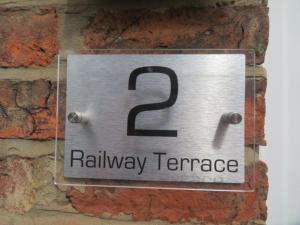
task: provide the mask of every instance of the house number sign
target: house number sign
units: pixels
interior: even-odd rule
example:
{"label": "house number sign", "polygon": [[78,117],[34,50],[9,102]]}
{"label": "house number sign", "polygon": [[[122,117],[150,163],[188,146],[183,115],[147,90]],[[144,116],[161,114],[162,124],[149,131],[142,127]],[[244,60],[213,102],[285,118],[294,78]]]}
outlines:
{"label": "house number sign", "polygon": [[101,54],[97,55],[69,55],[67,61],[67,98],[65,136],[64,176],[70,178],[85,178],[119,180],[191,182],[236,183],[244,183],[244,121],[245,87],[245,55],[241,54]]}

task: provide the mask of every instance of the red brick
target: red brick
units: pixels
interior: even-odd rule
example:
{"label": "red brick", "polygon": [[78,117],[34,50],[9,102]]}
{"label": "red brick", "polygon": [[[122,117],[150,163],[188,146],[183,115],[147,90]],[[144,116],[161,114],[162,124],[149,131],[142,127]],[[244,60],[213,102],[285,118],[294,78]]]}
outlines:
{"label": "red brick", "polygon": [[[56,111],[57,91],[57,87],[56,83],[53,83],[50,90],[50,94],[47,100],[47,109],[32,112],[32,116],[35,122],[35,130],[29,138],[32,139],[39,139],[39,140],[55,138],[56,132],[56,126],[57,122],[56,117]],[[64,139],[65,109],[66,100],[65,89],[65,85],[62,81],[60,88],[59,109],[58,126],[58,138]]]}
{"label": "red brick", "polygon": [[[265,95],[267,80],[263,78],[254,80],[256,81],[254,83],[252,79],[248,79],[247,84],[246,92],[245,111],[245,144],[251,144],[255,143],[261,145],[266,145],[264,130],[265,120]],[[255,92],[255,98],[253,97]],[[255,117],[255,122],[253,121]]]}
{"label": "red brick", "polygon": [[157,48],[182,49],[255,49],[256,53],[256,61],[258,64],[263,63],[266,49],[268,44],[268,32],[269,28],[268,13],[268,8],[264,6],[240,6],[238,7],[202,8],[185,7],[161,11],[155,10],[125,10],[113,11],[101,10],[91,20],[84,33],[86,47],[94,49],[110,48],[123,49],[146,49]]}
{"label": "red brick", "polygon": [[[214,192],[192,191],[161,190],[141,189],[111,188],[106,188],[86,187],[83,193],[73,188],[66,192],[74,208],[80,212],[100,216],[109,214],[113,217],[123,213],[131,216],[135,220],[152,220],[156,219],[165,220],[171,222],[181,222],[190,221],[196,219],[200,222],[204,223],[223,224],[232,224],[234,221],[240,223],[246,221],[257,219],[262,220],[266,220],[266,196],[268,189],[268,180],[266,175],[267,169],[266,165],[262,162],[258,162],[255,167],[256,171],[256,182],[255,191],[242,193],[238,192]],[[246,175],[248,178],[252,176],[253,168],[251,165],[247,170]]]}
{"label": "red brick", "polygon": [[22,82],[17,85],[17,88],[16,103],[20,108],[24,108],[30,111],[35,110],[33,109],[46,108],[47,106],[47,101],[50,94],[50,83],[43,80],[35,80],[37,81],[27,82]]}
{"label": "red brick", "polygon": [[[52,84],[51,82],[43,80],[39,80],[35,81],[23,81],[19,82],[9,81],[0,81],[0,106],[2,109],[0,119],[0,138],[17,138],[37,139],[42,140],[55,138],[56,130],[56,83]],[[64,85],[62,83],[60,103],[59,103],[61,111],[59,115],[59,122],[58,137],[63,138],[64,136],[65,101],[65,92]]]}
{"label": "red brick", "polygon": [[16,137],[21,138],[25,138],[31,135],[33,131],[34,122],[32,117],[30,113],[25,109],[19,107],[16,103],[16,83],[9,81],[1,81],[0,84],[0,138],[14,138]]}
{"label": "red brick", "polygon": [[18,67],[22,66],[26,67],[31,66],[46,66],[50,64],[58,51],[58,39],[57,41],[58,25],[56,11],[52,8],[38,8],[32,7],[31,9],[13,8],[0,8],[0,20],[2,25],[0,27],[0,67]]}

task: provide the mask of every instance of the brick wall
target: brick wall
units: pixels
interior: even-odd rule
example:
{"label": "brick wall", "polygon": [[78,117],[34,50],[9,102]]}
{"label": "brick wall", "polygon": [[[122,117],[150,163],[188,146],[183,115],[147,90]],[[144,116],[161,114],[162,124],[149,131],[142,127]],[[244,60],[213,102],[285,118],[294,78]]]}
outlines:
{"label": "brick wall", "polygon": [[[256,96],[246,94],[246,119],[250,117],[255,106],[256,113],[256,143],[253,143],[251,119],[246,120],[246,139],[247,151],[257,151],[259,145],[265,145],[264,132],[266,73],[262,65],[268,42],[268,10],[266,1],[244,0],[151,1],[104,1],[82,0],[14,1],[0,0],[0,88],[0,225],[29,225],[34,224],[45,225],[56,224],[60,225],[129,224],[134,220],[141,224],[167,224],[171,223],[190,224],[218,224],[253,225],[264,224],[267,216],[266,202],[268,187],[266,164],[258,160],[256,164],[256,181],[255,192],[247,193],[204,192],[163,190],[143,190],[139,189],[63,187],[54,185],[54,144],[56,120],[64,121],[64,112],[56,119],[56,70],[55,56],[60,50],[62,55],[66,54],[68,49],[79,51],[91,48],[206,48],[255,49],[257,67],[255,85]],[[59,145],[63,147],[64,128],[60,126],[58,134],[60,138]],[[249,85],[245,93],[252,93],[254,87]],[[65,103],[63,97],[59,104],[63,112]],[[250,85],[254,78],[249,74],[246,78]],[[257,149],[251,149],[250,144],[257,144]],[[247,170],[251,170],[253,165],[249,164]]]}

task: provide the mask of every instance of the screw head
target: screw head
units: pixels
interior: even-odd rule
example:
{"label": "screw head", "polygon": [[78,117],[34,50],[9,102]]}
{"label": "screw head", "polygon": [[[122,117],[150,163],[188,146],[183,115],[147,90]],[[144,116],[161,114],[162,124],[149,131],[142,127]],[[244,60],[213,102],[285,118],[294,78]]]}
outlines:
{"label": "screw head", "polygon": [[230,119],[230,123],[233,124],[238,124],[242,121],[242,117],[241,114],[237,113],[231,113]]}
{"label": "screw head", "polygon": [[68,118],[69,122],[74,123],[80,123],[82,121],[82,117],[77,113],[76,112],[72,112],[68,114]]}
{"label": "screw head", "polygon": [[231,124],[239,124],[242,120],[242,115],[238,113],[234,112],[230,112],[230,113],[223,114],[222,119],[223,122]]}

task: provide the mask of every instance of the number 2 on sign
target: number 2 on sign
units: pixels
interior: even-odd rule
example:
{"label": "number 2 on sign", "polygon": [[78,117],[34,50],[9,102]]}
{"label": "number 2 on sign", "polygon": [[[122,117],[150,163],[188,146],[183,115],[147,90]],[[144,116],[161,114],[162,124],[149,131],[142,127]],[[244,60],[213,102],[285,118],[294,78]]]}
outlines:
{"label": "number 2 on sign", "polygon": [[156,66],[149,66],[147,67],[141,67],[137,68],[131,72],[129,79],[128,90],[136,90],[136,81],[138,76],[142,74],[157,73],[161,73],[167,75],[170,79],[171,89],[169,98],[165,101],[157,103],[145,104],[136,106],[130,110],[128,115],[127,126],[127,136],[152,136],[173,137],[177,137],[177,130],[159,130],[137,129],[135,127],[135,122],[137,115],[141,112],[147,111],[158,110],[168,108],[175,104],[178,94],[178,80],[175,72],[171,69],[166,67]]}

